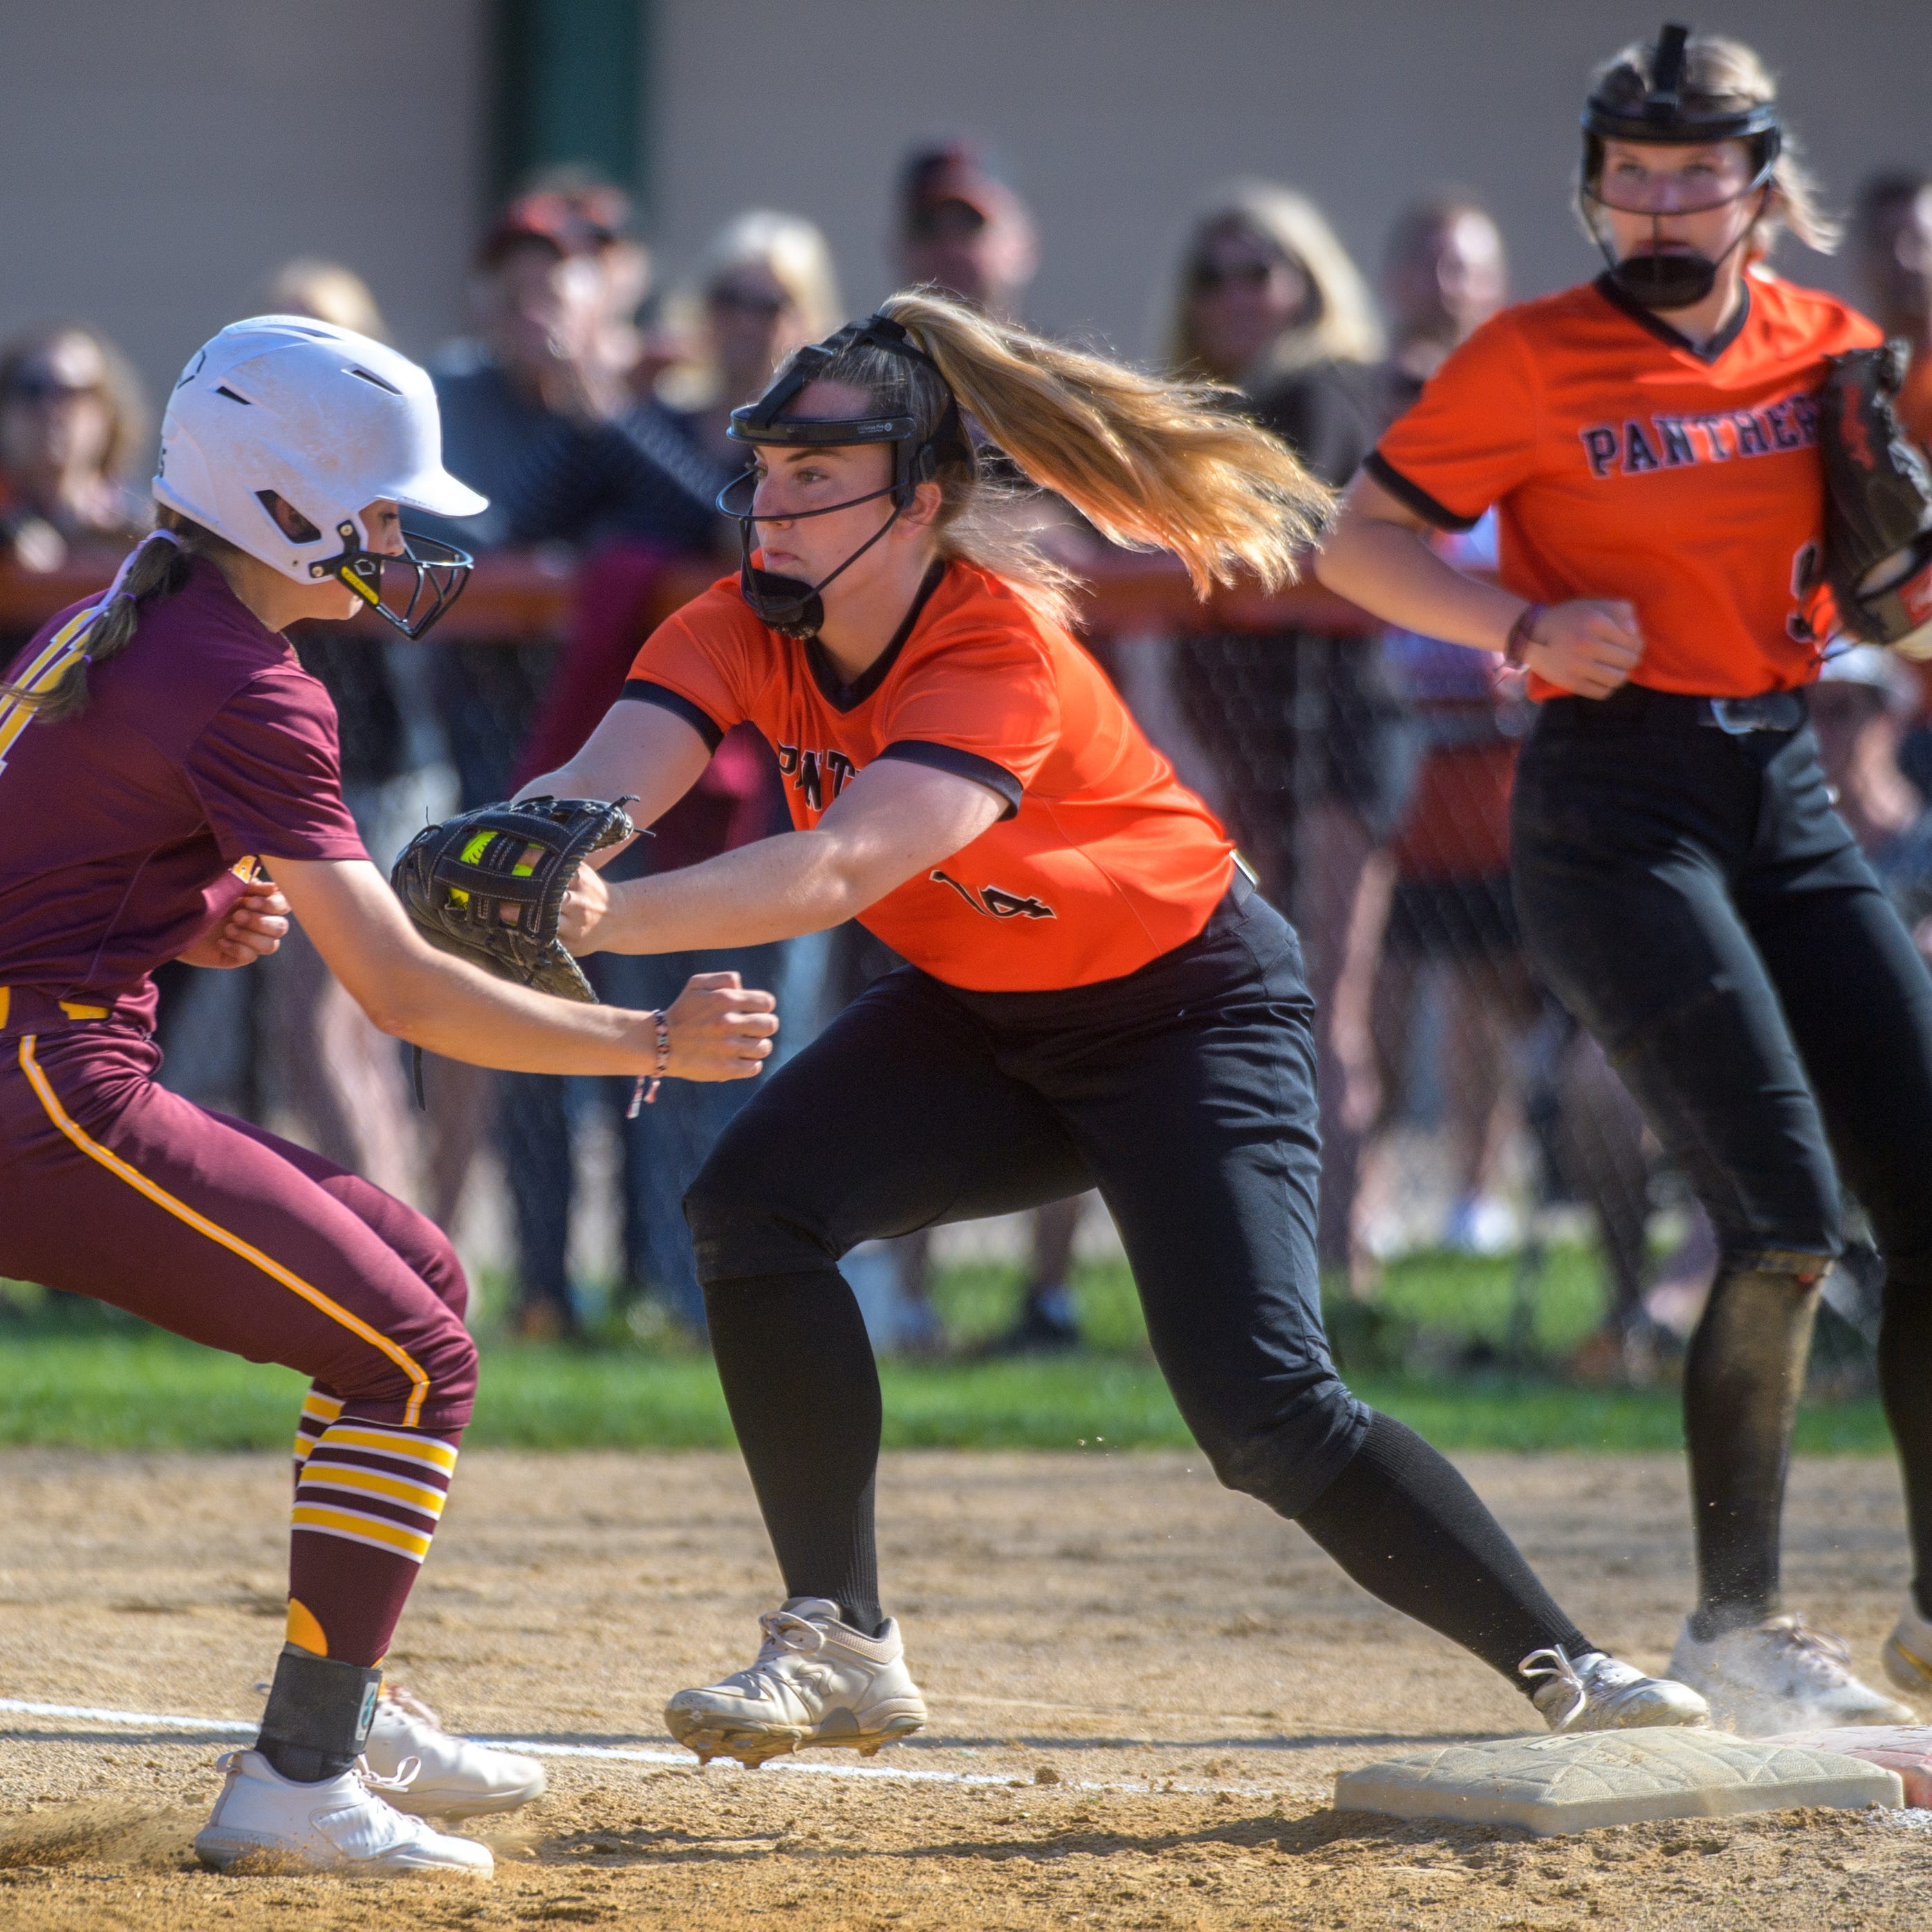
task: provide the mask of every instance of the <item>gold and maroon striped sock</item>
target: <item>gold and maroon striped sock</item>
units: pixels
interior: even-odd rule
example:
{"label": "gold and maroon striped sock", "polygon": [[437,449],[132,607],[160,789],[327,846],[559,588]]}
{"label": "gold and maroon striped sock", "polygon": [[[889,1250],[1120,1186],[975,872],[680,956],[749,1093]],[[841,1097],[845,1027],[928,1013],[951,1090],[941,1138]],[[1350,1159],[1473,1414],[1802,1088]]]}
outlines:
{"label": "gold and maroon striped sock", "polygon": [[334,1659],[372,1666],[382,1658],[440,1518],[458,1453],[456,1439],[341,1414],[322,1427],[302,1466],[292,1516],[290,1640]]}

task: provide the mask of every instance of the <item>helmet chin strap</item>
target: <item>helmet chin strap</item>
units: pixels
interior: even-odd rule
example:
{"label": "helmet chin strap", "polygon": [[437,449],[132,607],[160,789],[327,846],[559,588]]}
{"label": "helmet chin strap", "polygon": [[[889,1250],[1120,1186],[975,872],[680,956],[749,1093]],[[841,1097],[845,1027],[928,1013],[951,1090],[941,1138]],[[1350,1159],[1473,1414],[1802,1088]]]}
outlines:
{"label": "helmet chin strap", "polygon": [[802,640],[816,637],[825,619],[821,592],[892,530],[907,505],[896,501],[886,522],[817,584],[767,571],[752,563],[756,525],[760,520],[790,522],[841,511],[886,496],[898,496],[899,488],[895,485],[839,503],[781,518],[760,519],[747,512],[739,517],[741,548],[740,590],[748,606],[761,622],[785,636]]}

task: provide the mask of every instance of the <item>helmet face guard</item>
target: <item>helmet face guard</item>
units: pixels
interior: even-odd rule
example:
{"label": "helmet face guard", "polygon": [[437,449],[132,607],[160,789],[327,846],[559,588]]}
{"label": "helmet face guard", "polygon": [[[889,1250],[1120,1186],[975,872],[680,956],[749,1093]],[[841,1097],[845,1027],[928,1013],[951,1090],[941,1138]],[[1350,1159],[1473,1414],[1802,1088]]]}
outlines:
{"label": "helmet face guard", "polygon": [[[1590,97],[1581,120],[1584,146],[1581,194],[1586,204],[1648,217],[1652,224],[1650,248],[1619,260],[1593,220],[1589,224],[1613,284],[1647,309],[1666,311],[1693,306],[1713,292],[1721,264],[1747,238],[1750,223],[1716,259],[1688,250],[1666,250],[1660,224],[1674,216],[1711,212],[1768,188],[1782,144],[1774,104],[1767,101],[1727,108],[1682,91],[1688,28],[1667,24],[1659,35],[1652,84],[1641,103],[1616,103],[1600,94]],[[1742,139],[1752,144],[1753,177],[1744,188],[1694,206],[1664,208],[1628,206],[1609,199],[1600,188],[1606,140],[1660,145],[1703,145]]]}
{"label": "helmet face guard", "polygon": [[310,566],[310,576],[319,580],[334,577],[412,640],[420,639],[454,604],[466,584],[475,560],[469,553],[435,538],[405,535],[401,553],[374,552],[364,548],[355,524],[345,520],[336,526],[345,546],[338,557]]}
{"label": "helmet face guard", "polygon": [[[848,418],[792,418],[781,412],[846,351],[862,344],[934,369],[938,367],[896,321],[877,314],[798,353],[786,371],[756,400],[732,412],[728,434],[730,440],[754,446],[833,447],[885,443],[892,448],[893,480],[886,487],[836,504],[779,517],[760,518],[752,508],[758,480],[754,470],[742,472],[718,494],[717,508],[739,524],[741,547],[740,591],[747,604],[763,622],[785,635],[802,638],[815,636],[824,620],[821,592],[886,536],[912,502],[920,484],[933,480],[946,461],[976,465],[976,459],[951,392],[941,422],[931,437],[920,439],[915,416],[880,413]],[[838,512],[883,498],[890,498],[892,512],[880,529],[816,584],[766,570],[752,562],[759,522],[790,522]]]}

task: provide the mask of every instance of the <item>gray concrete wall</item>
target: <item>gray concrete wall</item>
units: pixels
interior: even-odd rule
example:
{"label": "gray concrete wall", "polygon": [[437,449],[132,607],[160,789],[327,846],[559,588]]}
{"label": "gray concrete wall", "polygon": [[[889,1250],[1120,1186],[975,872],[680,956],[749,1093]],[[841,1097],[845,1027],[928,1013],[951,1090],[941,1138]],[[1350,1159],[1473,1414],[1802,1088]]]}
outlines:
{"label": "gray concrete wall", "polygon": [[[766,202],[813,218],[830,231],[855,308],[890,286],[882,246],[893,161],[908,141],[933,131],[972,128],[997,141],[1040,213],[1046,254],[1030,313],[1048,328],[1091,327],[1136,352],[1150,346],[1147,316],[1189,207],[1210,184],[1235,172],[1274,176],[1314,193],[1366,266],[1397,206],[1421,188],[1453,181],[1480,190],[1503,219],[1524,293],[1563,285],[1592,273],[1594,260],[1565,206],[1585,77],[1596,61],[1658,25],[1664,0],[658,0],[654,161],[666,254],[688,256],[710,225],[745,204]],[[1753,41],[1780,72],[1790,112],[1834,194],[1845,197],[1868,167],[1909,160],[1932,164],[1932,5],[1922,0],[1861,0],[1833,9],[1812,0],[1726,0],[1690,17]],[[1791,250],[1792,272],[1830,282],[1832,266]]]}
{"label": "gray concrete wall", "polygon": [[104,328],[132,354],[158,400],[194,348],[216,328],[258,307],[265,277],[296,254],[331,255],[356,267],[370,281],[401,346],[422,350],[458,325],[482,182],[481,0],[0,0],[0,334],[47,317],[79,316]]}
{"label": "gray concrete wall", "polygon": [[[1558,285],[1592,270],[1564,206],[1582,79],[1593,59],[1656,21],[1646,6],[1561,0],[656,0],[646,87],[656,230],[668,272],[689,261],[716,222],[754,202],[796,209],[830,230],[855,309],[890,286],[883,244],[893,164],[908,141],[937,130],[975,129],[998,141],[1040,213],[1046,254],[1031,314],[1048,328],[1090,327],[1135,352],[1149,346],[1148,315],[1186,208],[1208,184],[1238,170],[1276,175],[1315,192],[1357,252],[1372,257],[1394,208],[1428,184],[1460,180],[1486,194],[1504,219],[1525,291]],[[0,332],[61,314],[90,317],[124,343],[159,393],[200,339],[256,304],[263,276],[296,252],[338,255],[368,276],[403,346],[421,353],[463,325],[464,267],[481,214],[485,138],[482,0],[0,0]],[[1870,165],[1932,158],[1932,7],[1922,0],[1856,0],[1822,26],[1816,0],[1728,0],[1722,24],[1756,40],[1784,72],[1790,107],[1832,190],[1843,196]]]}

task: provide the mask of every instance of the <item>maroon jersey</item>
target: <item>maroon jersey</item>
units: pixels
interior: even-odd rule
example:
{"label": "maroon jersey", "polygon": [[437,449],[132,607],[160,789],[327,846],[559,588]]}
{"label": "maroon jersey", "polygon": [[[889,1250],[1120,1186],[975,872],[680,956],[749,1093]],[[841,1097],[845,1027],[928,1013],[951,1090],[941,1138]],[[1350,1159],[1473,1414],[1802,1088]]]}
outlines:
{"label": "maroon jersey", "polygon": [[[34,721],[28,708],[0,700],[0,988],[34,987],[56,999],[152,1016],[153,970],[193,944],[231,908],[256,860],[348,860],[367,856],[340,794],[336,716],[326,691],[300,667],[284,638],[261,625],[209,562],[198,560],[180,593],[148,603],[128,649],[90,672],[91,704],[80,717],[56,724]],[[83,643],[89,599],[52,620],[8,668],[7,681],[44,687]]]}

